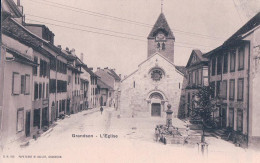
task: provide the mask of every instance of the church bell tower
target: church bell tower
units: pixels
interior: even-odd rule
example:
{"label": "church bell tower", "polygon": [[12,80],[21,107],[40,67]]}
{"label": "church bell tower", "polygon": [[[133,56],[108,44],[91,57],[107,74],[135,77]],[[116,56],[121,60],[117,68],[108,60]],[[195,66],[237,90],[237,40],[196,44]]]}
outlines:
{"label": "church bell tower", "polygon": [[174,46],[175,38],[169,26],[163,13],[162,11],[158,18],[149,35],[148,36],[148,58],[155,53],[158,52],[165,57],[170,61],[173,63],[174,63]]}

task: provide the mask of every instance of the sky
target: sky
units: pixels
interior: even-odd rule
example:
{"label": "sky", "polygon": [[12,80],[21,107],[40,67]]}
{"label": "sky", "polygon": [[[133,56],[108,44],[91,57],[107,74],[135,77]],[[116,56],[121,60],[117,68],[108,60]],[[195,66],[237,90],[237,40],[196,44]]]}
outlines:
{"label": "sky", "polygon": [[[70,49],[74,48],[78,57],[82,52],[84,55],[84,63],[95,69],[98,67],[104,68],[105,67],[114,68],[118,74],[127,75],[136,70],[139,64],[147,58],[147,37],[151,29],[161,12],[161,0],[63,0],[21,0],[21,4],[24,8],[25,20],[28,23],[45,24],[55,34],[54,45],[61,45],[64,50],[67,46]],[[185,66],[191,53],[192,49],[199,49],[204,53],[214,49],[219,46],[260,10],[260,1],[256,0],[163,0],[163,11],[170,27],[175,35],[175,42],[174,64]]]}

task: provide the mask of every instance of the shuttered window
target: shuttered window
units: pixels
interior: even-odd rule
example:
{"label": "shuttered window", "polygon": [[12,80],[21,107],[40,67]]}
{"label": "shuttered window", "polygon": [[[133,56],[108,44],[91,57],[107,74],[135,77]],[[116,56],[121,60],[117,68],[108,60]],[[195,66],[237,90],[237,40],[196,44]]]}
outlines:
{"label": "shuttered window", "polygon": [[238,88],[237,100],[239,101],[243,101],[243,92],[244,84],[244,80],[245,79],[242,78],[238,79],[238,83],[237,90]]}
{"label": "shuttered window", "polygon": [[19,73],[15,72],[13,72],[12,88],[12,94],[15,95],[19,95],[21,91],[21,79]]}
{"label": "shuttered window", "polygon": [[17,111],[17,132],[19,132],[23,131],[24,127],[24,109],[23,108],[19,108]]}

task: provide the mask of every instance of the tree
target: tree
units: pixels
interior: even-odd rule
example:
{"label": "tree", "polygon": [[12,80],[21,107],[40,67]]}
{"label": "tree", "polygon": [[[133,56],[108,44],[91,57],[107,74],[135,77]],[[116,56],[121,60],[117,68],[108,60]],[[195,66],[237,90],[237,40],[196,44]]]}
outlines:
{"label": "tree", "polygon": [[210,86],[204,86],[200,88],[199,88],[198,92],[195,95],[195,97],[194,102],[196,106],[194,107],[193,112],[193,116],[199,116],[202,122],[202,123],[203,137],[204,135],[205,129],[206,125],[207,125],[211,124],[212,120],[212,112],[216,111],[215,110],[215,105],[212,98],[211,97],[214,88]]}

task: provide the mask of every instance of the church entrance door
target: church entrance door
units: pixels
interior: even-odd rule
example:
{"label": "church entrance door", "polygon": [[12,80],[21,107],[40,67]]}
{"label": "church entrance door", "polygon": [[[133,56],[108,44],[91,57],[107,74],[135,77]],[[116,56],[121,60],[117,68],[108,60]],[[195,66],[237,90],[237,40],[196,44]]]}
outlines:
{"label": "church entrance door", "polygon": [[153,103],[152,106],[151,112],[151,116],[161,116],[161,104],[159,103]]}

